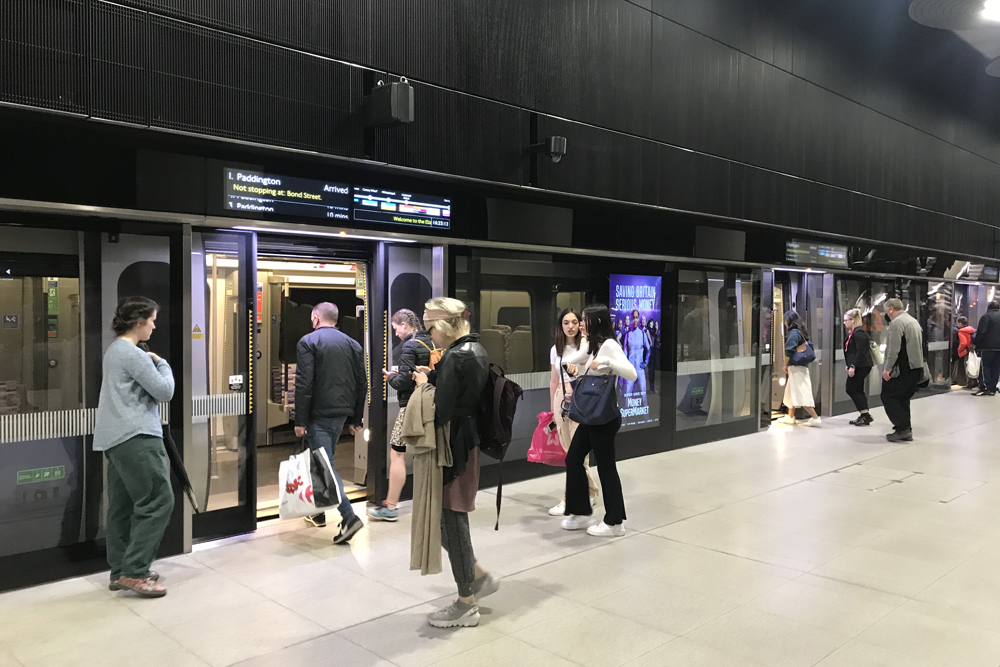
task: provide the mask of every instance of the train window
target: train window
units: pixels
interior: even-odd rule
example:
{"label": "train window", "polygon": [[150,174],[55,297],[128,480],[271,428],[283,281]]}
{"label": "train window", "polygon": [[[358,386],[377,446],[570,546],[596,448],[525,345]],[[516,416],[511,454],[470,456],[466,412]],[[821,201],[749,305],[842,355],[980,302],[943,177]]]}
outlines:
{"label": "train window", "polygon": [[531,372],[533,368],[533,352],[531,318],[532,302],[530,294],[525,291],[484,290],[480,293],[479,326],[482,342],[490,357],[491,361],[503,367],[510,374]]}

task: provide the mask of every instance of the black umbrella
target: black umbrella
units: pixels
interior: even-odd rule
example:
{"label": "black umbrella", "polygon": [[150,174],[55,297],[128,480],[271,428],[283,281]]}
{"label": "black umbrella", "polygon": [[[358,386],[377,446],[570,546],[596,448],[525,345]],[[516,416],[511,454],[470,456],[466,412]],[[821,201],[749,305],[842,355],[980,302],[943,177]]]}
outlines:
{"label": "black umbrella", "polygon": [[183,489],[191,503],[195,513],[200,513],[201,511],[193,490],[192,484],[179,451],[173,439],[168,426],[164,424],[163,429],[163,436],[165,447],[171,466],[172,470],[182,485]]}
{"label": "black umbrella", "polygon": [[[195,496],[190,478],[187,472],[179,450],[173,439],[169,427],[164,424],[162,428],[163,434],[163,439],[172,470],[180,482],[184,491],[192,505],[195,513],[201,513],[200,507]],[[140,343],[140,347],[146,352],[150,351],[147,343]]]}

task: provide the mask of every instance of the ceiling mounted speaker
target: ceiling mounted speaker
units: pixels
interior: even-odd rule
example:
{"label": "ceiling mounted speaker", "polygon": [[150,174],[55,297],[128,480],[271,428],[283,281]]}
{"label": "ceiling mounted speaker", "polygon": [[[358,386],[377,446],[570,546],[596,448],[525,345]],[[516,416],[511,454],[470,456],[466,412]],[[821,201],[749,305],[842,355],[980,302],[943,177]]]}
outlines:
{"label": "ceiling mounted speaker", "polygon": [[986,73],[991,76],[1000,78],[1000,57],[994,59],[987,65],[986,69]]}
{"label": "ceiling mounted speaker", "polygon": [[909,7],[909,15],[915,21],[923,25],[934,28],[950,30],[964,30],[984,26],[984,21],[981,16],[984,5],[984,0],[913,0]]}

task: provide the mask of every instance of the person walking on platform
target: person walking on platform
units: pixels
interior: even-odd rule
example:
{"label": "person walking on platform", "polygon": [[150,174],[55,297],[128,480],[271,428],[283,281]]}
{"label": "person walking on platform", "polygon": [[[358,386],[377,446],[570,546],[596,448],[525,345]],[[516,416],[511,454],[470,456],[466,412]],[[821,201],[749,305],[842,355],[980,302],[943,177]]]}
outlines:
{"label": "person walking on platform", "polygon": [[848,311],[844,314],[844,324],[848,334],[845,344],[845,359],[847,372],[846,391],[854,403],[860,414],[855,420],[849,421],[854,426],[868,426],[874,421],[869,411],[866,388],[867,378],[873,366],[870,344],[870,338],[864,328],[860,309],[855,308]]}
{"label": "person walking on platform", "polygon": [[891,442],[912,441],[912,431],[910,402],[923,375],[923,335],[919,322],[903,310],[902,300],[894,298],[885,302],[885,315],[891,320],[886,335],[885,358],[881,396],[886,413],[894,428],[893,432],[885,436]]}
{"label": "person walking on platform", "polygon": [[1000,303],[993,301],[988,304],[987,311],[981,318],[975,333],[974,340],[975,349],[981,359],[979,390],[973,396],[992,396],[996,394],[998,382],[1000,382]]}
{"label": "person walking on platform", "polygon": [[435,368],[421,367],[412,375],[417,386],[430,382],[435,388],[435,425],[448,428],[453,465],[444,469],[441,527],[442,544],[448,554],[460,597],[450,606],[429,616],[428,623],[437,628],[473,627],[479,624],[480,616],[477,601],[497,591],[501,583],[483,568],[474,555],[468,513],[474,510],[480,471],[478,407],[489,376],[489,359],[478,334],[471,334],[464,303],[456,299],[441,297],[425,303],[424,324],[436,345],[446,350]]}
{"label": "person walking on platform", "polygon": [[422,324],[414,312],[408,309],[400,309],[391,317],[391,324],[396,336],[403,341],[397,362],[398,371],[383,370],[387,382],[397,392],[399,411],[390,436],[390,447],[389,486],[387,495],[383,505],[368,508],[368,514],[372,519],[393,522],[398,519],[397,505],[407,476],[405,459],[406,445],[402,438],[402,430],[407,406],[416,385],[412,378],[412,374],[419,366],[429,366],[434,345],[427,333],[422,330]]}
{"label": "person walking on platform", "polygon": [[810,372],[808,365],[796,365],[791,362],[794,355],[805,350],[808,340],[808,335],[805,325],[797,311],[791,310],[785,315],[786,339],[784,361],[784,373],[787,377],[783,401],[788,410],[788,414],[778,422],[793,425],[799,423],[795,418],[795,413],[798,408],[804,408],[811,417],[803,423],[808,426],[820,426],[822,421],[815,409],[815,404]]}
{"label": "person walking on platform", "polygon": [[[572,309],[565,309],[560,313],[555,332],[555,343],[550,350],[550,403],[563,450],[568,451],[578,425],[569,418],[566,401],[571,395],[570,378],[565,371],[563,364],[580,364],[587,359],[589,342],[581,331],[580,316]],[[584,465],[586,470],[592,505],[596,504],[599,491],[585,459]],[[563,516],[565,512],[565,496],[559,504],[549,510],[550,516]]]}
{"label": "person walking on platform", "polygon": [[128,297],[117,307],[112,326],[116,338],[105,353],[103,364],[103,376],[93,438],[93,450],[104,452],[107,463],[107,519],[106,544],[111,590],[130,590],[141,597],[154,598],[166,595],[166,589],[158,584],[159,576],[150,569],[173,511],[174,499],[158,404],[172,399],[175,386],[170,365],[156,354],[140,349],[139,344],[148,340],[155,328],[158,305],[145,297]]}
{"label": "person walking on platform", "polygon": [[[625,534],[624,523],[626,516],[622,487],[616,464],[615,437],[622,424],[621,415],[617,413],[613,420],[604,424],[580,424],[572,440],[566,459],[566,516],[561,525],[564,530],[580,530],[586,528],[589,535],[597,537],[619,537]],[[592,305],[585,309],[583,315],[583,333],[589,340],[588,358],[581,365],[567,364],[567,371],[574,376],[585,374],[618,376],[634,384],[639,374],[615,338],[609,310],[605,305]],[[594,524],[586,471],[584,462],[592,450],[595,456],[604,497],[605,514],[602,522]]]}
{"label": "person walking on platform", "polygon": [[[310,317],[314,331],[302,337],[297,346],[295,389],[295,435],[300,438],[305,437],[313,450],[324,448],[333,466],[335,448],[346,424],[354,436],[363,425],[363,412],[368,388],[363,351],[359,343],[336,328],[339,318],[339,311],[336,305],[325,302],[315,306]],[[346,494],[342,480],[334,468],[334,478],[340,490],[341,500],[339,507],[342,521],[340,531],[334,539],[335,544],[347,543],[364,525],[362,520],[356,515]],[[322,527],[326,525],[325,513],[307,519],[313,526]]]}

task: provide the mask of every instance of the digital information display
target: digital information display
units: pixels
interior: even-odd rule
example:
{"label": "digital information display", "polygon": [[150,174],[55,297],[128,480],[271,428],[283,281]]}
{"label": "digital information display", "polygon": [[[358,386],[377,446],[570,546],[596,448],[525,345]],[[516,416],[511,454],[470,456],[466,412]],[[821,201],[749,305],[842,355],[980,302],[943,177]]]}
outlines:
{"label": "digital information display", "polygon": [[365,222],[399,224],[431,227],[437,229],[450,229],[451,211],[450,199],[407,193],[394,190],[360,187],[354,186],[353,191],[353,220]]}
{"label": "digital information display", "polygon": [[824,266],[848,268],[847,246],[827,245],[794,240],[786,242],[786,261],[803,266]]}
{"label": "digital information display", "polygon": [[328,182],[274,175],[234,168],[226,168],[225,179],[225,207],[228,212],[253,215],[272,214],[343,220],[350,220],[351,193],[348,185]]}
{"label": "digital information display", "polygon": [[660,356],[660,347],[662,280],[661,276],[620,275],[614,274],[610,276],[611,301],[610,310],[616,338],[637,372],[636,381],[618,380],[619,402],[622,420],[622,431],[655,427],[660,420],[660,397],[655,391],[657,367]]}

